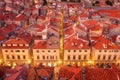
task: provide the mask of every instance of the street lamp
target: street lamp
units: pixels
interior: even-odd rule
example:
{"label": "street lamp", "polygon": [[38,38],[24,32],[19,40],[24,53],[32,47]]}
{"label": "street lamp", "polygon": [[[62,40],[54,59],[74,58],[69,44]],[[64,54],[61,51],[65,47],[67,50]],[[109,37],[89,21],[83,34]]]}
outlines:
{"label": "street lamp", "polygon": [[0,66],[2,62],[2,61],[0,58]]}
{"label": "street lamp", "polygon": [[89,60],[88,63],[89,66],[91,66],[95,63],[94,62],[93,60]]}
{"label": "street lamp", "polygon": [[31,62],[31,60],[26,61],[28,62],[29,65]]}

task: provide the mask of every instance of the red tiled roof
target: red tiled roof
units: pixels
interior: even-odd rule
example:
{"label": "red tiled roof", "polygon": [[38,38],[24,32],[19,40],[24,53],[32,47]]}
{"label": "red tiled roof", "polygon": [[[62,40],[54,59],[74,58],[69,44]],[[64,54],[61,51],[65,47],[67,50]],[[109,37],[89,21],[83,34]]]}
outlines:
{"label": "red tiled roof", "polygon": [[40,76],[44,77],[48,77],[49,79],[50,75],[46,69],[37,69],[37,74]]}
{"label": "red tiled roof", "polygon": [[68,28],[70,29],[66,29],[64,32],[64,35],[70,35],[74,33],[74,32],[73,28]]}
{"label": "red tiled roof", "polygon": [[10,38],[12,39],[8,39],[5,43],[4,41],[4,44],[28,44],[28,42],[23,39],[19,38],[14,39],[16,38],[14,38]]}
{"label": "red tiled roof", "polygon": [[13,30],[11,29],[7,29],[9,28],[5,27],[1,29],[5,35],[6,34],[7,34],[11,32]]}
{"label": "red tiled roof", "polygon": [[[79,77],[79,80],[82,80],[82,72],[81,72],[81,68],[76,68],[76,67],[68,67],[68,66],[65,66],[60,69],[60,73],[59,73],[59,76],[60,78],[68,78],[69,80],[74,80],[76,77]],[[80,74],[79,76],[77,74]],[[81,74],[80,73],[81,73]],[[81,77],[80,76],[81,76]]]}
{"label": "red tiled roof", "polygon": [[14,20],[14,21],[18,21],[25,20],[27,18],[24,14],[20,14],[17,16],[16,17]]}
{"label": "red tiled roof", "polygon": [[81,38],[75,39],[75,35],[74,35],[70,37],[67,41],[64,46],[64,49],[89,49],[88,42],[84,42],[87,40],[79,39]]}
{"label": "red tiled roof", "polygon": [[2,14],[0,14],[0,20],[4,19],[4,15]]}
{"label": "red tiled roof", "polygon": [[99,49],[119,49],[119,48],[116,44],[102,36],[100,36],[97,41],[98,42],[96,42],[93,44],[94,48]]}
{"label": "red tiled roof", "polygon": [[33,37],[28,33],[23,33],[19,35],[18,38],[19,40],[19,38],[24,40],[25,42],[30,43],[32,41]]}
{"label": "red tiled roof", "polygon": [[70,15],[69,20],[71,20],[75,21],[77,17],[75,16],[71,16]]}
{"label": "red tiled roof", "polygon": [[117,25],[111,24],[110,26],[109,24],[109,29],[113,29],[119,27]]}
{"label": "red tiled roof", "polygon": [[102,30],[104,28],[99,25],[95,25],[97,26],[90,28],[90,30],[94,31],[98,30]]}
{"label": "red tiled roof", "polygon": [[34,45],[33,49],[46,49],[47,47],[47,41],[40,41],[40,42]]}
{"label": "red tiled roof", "polygon": [[70,27],[72,27],[72,24],[70,23],[64,23],[63,26],[64,24],[64,29]]}
{"label": "red tiled roof", "polygon": [[6,36],[2,31],[1,29],[0,31],[0,41],[4,39]]}
{"label": "red tiled roof", "polygon": [[86,17],[87,18],[88,17],[87,14],[84,13],[79,15],[81,17]]}
{"label": "red tiled roof", "polygon": [[79,26],[75,27],[83,31],[87,31],[85,29],[85,27]]}
{"label": "red tiled roof", "polygon": [[59,29],[52,27],[50,28],[57,32],[59,32]]}
{"label": "red tiled roof", "polygon": [[113,13],[115,14],[112,13],[108,16],[116,18],[120,18],[120,13]]}
{"label": "red tiled roof", "polygon": [[52,18],[51,17],[50,21],[55,22],[60,22],[60,19]]}
{"label": "red tiled roof", "polygon": [[38,27],[37,32],[40,32],[46,29],[46,27],[45,26],[41,26],[37,24],[35,26],[37,29]]}
{"label": "red tiled roof", "polygon": [[84,23],[82,24],[86,26],[84,27],[91,28],[95,26],[99,24],[98,23],[96,20],[90,19],[91,20],[87,20],[83,22]]}
{"label": "red tiled roof", "polygon": [[11,76],[6,78],[4,79],[6,80],[16,80],[19,75],[20,75],[22,71],[18,71],[20,72],[17,72]]}

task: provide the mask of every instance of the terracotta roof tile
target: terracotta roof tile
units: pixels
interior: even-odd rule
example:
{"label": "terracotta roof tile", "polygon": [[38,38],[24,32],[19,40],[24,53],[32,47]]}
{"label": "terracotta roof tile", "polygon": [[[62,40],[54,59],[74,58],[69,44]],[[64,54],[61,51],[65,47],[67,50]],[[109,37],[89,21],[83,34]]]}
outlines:
{"label": "terracotta roof tile", "polygon": [[83,26],[84,25],[86,26],[84,27],[91,28],[99,24],[96,20],[90,19],[91,20],[87,20],[83,22]]}
{"label": "terracotta roof tile", "polygon": [[[79,39],[75,39],[75,35],[71,36],[67,41],[66,43],[65,41],[64,49],[89,49],[88,42],[88,41],[78,38]],[[85,43],[85,41],[86,41],[86,42]]]}
{"label": "terracotta roof tile", "polygon": [[107,39],[103,36],[102,36],[97,39],[99,40],[95,40],[97,41],[93,44],[94,48],[99,49],[119,49],[119,48],[116,44],[111,41]]}
{"label": "terracotta roof tile", "polygon": [[47,47],[47,41],[40,41],[40,42],[34,45],[33,49],[46,49]]}
{"label": "terracotta roof tile", "polygon": [[18,21],[25,20],[27,18],[24,14],[20,14],[17,16],[16,17],[14,20],[14,21]]}

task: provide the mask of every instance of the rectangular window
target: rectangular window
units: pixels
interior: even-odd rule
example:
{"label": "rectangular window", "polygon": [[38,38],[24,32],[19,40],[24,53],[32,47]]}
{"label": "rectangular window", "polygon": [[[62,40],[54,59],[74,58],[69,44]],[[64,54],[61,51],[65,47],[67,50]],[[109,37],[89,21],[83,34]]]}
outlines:
{"label": "rectangular window", "polygon": [[56,55],[56,59],[57,61],[57,57]]}
{"label": "rectangular window", "polygon": [[26,57],[27,56],[23,55],[23,59],[26,59]]}
{"label": "rectangular window", "polygon": [[117,56],[118,55],[114,55],[113,60],[116,60]]}
{"label": "rectangular window", "polygon": [[68,55],[68,60],[70,60],[70,55]]}
{"label": "rectangular window", "polygon": [[6,55],[6,58],[9,59],[10,59],[9,55]]}
{"label": "rectangular window", "polygon": [[54,61],[54,56],[52,56],[52,57]]}
{"label": "rectangular window", "polygon": [[47,59],[49,59],[49,56],[47,56]]}
{"label": "rectangular window", "polygon": [[52,56],[50,56],[51,61],[52,60]]}
{"label": "rectangular window", "polygon": [[40,59],[39,55],[38,57],[37,55],[37,59]]}
{"label": "rectangular window", "polygon": [[17,55],[18,59],[20,59],[20,55]]}
{"label": "rectangular window", "polygon": [[98,60],[100,60],[100,55],[98,55]]}
{"label": "rectangular window", "polygon": [[45,59],[45,56],[43,56],[43,59]]}
{"label": "rectangular window", "polygon": [[84,55],[84,60],[86,60],[86,55]]}
{"label": "rectangular window", "polygon": [[81,55],[79,55],[78,57],[79,61],[81,59]]}
{"label": "rectangular window", "polygon": [[105,60],[106,56],[104,54],[103,56],[103,60]]}
{"label": "rectangular window", "polygon": [[14,55],[12,55],[12,59],[15,59]]}
{"label": "rectangular window", "polygon": [[75,54],[73,57],[73,60],[75,60],[76,56],[75,58]]}
{"label": "rectangular window", "polygon": [[109,61],[111,59],[111,55],[109,55],[108,58]]}

